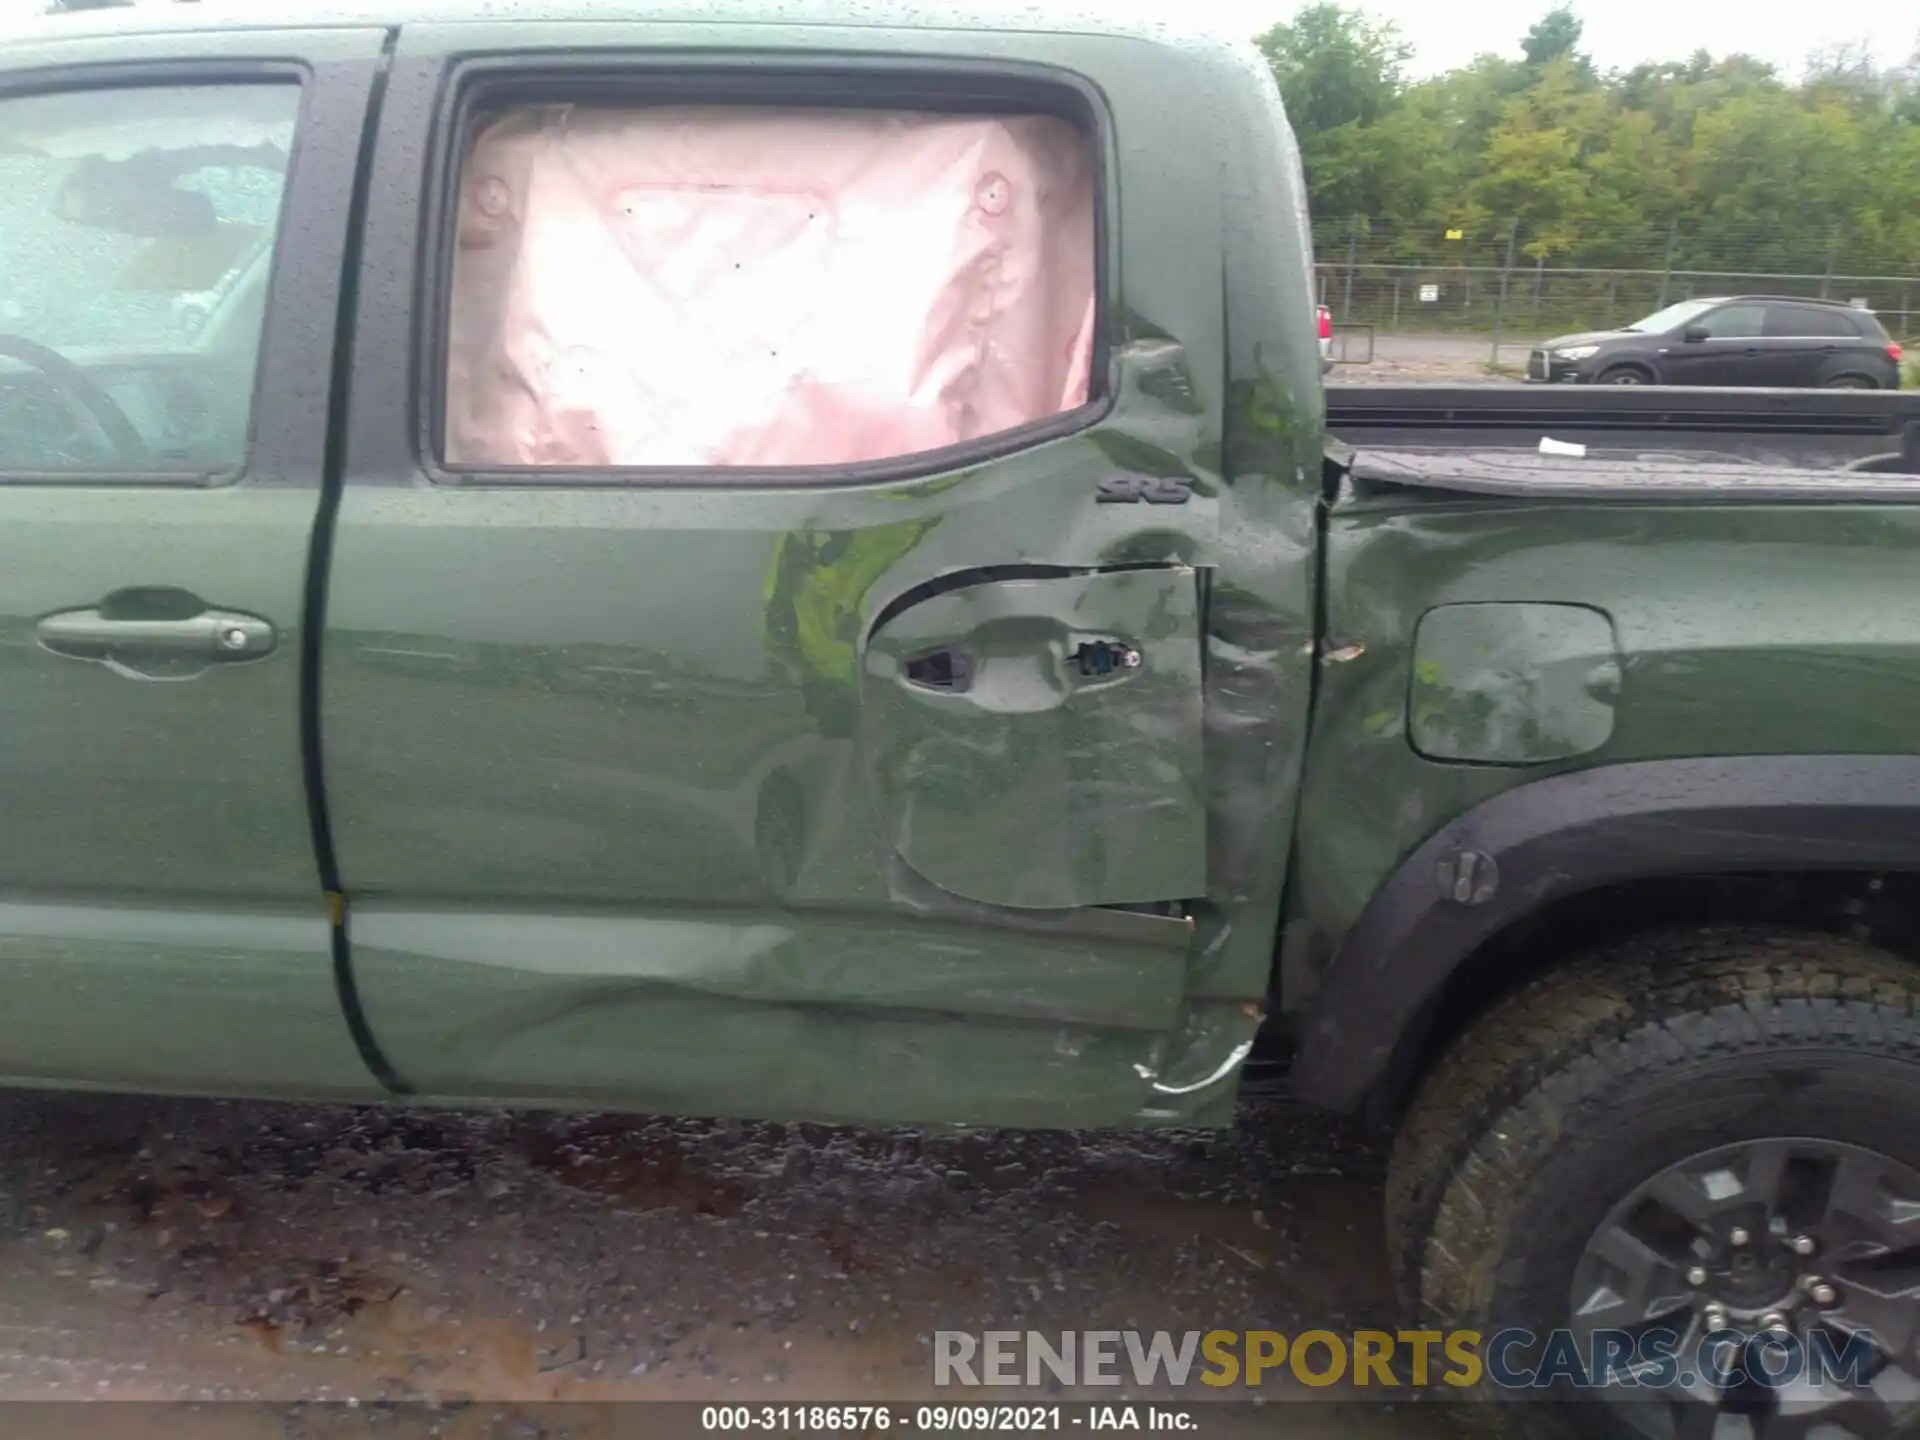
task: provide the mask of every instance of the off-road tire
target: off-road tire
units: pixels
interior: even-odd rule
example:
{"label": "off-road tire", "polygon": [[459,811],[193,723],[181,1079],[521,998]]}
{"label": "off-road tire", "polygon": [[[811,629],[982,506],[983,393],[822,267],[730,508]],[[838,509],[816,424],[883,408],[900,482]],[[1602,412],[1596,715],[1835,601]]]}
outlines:
{"label": "off-road tire", "polygon": [[[1400,1130],[1389,1171],[1387,1206],[1391,1258],[1402,1303],[1427,1326],[1493,1333],[1509,1323],[1547,1330],[1568,1323],[1573,1266],[1609,1209],[1659,1170],[1711,1148],[1767,1134],[1846,1140],[1920,1168],[1920,967],[1862,943],[1824,934],[1741,928],[1693,928],[1642,936],[1560,966],[1507,998],[1470,1029],[1425,1079]],[[1526,1435],[1607,1433],[1611,1422],[1602,1407],[1527,1406]]]}

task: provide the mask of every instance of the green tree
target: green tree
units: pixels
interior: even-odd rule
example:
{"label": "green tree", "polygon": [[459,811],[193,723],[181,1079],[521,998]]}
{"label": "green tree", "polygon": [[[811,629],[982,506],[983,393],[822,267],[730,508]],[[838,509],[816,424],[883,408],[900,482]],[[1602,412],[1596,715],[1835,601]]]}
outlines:
{"label": "green tree", "polygon": [[1797,84],[1751,56],[1697,53],[1601,76],[1581,49],[1581,21],[1567,4],[1546,13],[1522,41],[1523,60],[1487,54],[1450,73],[1413,81],[1408,48],[1394,29],[1338,4],[1318,3],[1259,37],[1297,130],[1323,246],[1343,251],[1357,231],[1368,258],[1416,265],[1497,263],[1517,220],[1519,253],[1556,263],[1634,270],[1661,267],[1672,234],[1681,267],[1724,271],[1920,275],[1920,52],[1906,65],[1884,68],[1855,46],[1817,54]]}
{"label": "green tree", "polygon": [[1486,141],[1481,171],[1468,188],[1468,210],[1483,225],[1498,229],[1517,221],[1521,230],[1520,252],[1532,258],[1566,257],[1576,244],[1587,216],[1590,179],[1586,165],[1598,145],[1606,115],[1606,96],[1582,89],[1574,60],[1564,54],[1545,65],[1538,83],[1507,103],[1501,121]]}
{"label": "green tree", "polygon": [[1563,4],[1552,10],[1531,28],[1521,44],[1528,64],[1542,66],[1561,58],[1577,58],[1577,48],[1583,35],[1583,25],[1570,6]]}
{"label": "green tree", "polygon": [[1423,204],[1424,188],[1419,166],[1432,149],[1431,140],[1399,121],[1409,49],[1391,25],[1378,25],[1336,4],[1316,4],[1302,11],[1292,22],[1275,26],[1257,40],[1273,71],[1300,141],[1313,209],[1322,218],[1360,214],[1387,215]]}
{"label": "green tree", "polygon": [[1688,196],[1682,165],[1684,151],[1652,112],[1622,108],[1610,116],[1604,145],[1588,158],[1584,167],[1590,182],[1583,223],[1569,256],[1579,264],[1609,268],[1637,268],[1662,255],[1673,226],[1685,218]]}
{"label": "green tree", "polygon": [[1838,249],[1845,246],[1852,210],[1872,185],[1871,161],[1859,123],[1849,105],[1832,99],[1811,103],[1805,94],[1779,89],[1734,98],[1698,116],[1686,169],[1690,182],[1691,234],[1683,245],[1683,261],[1699,268],[1815,272],[1838,263]]}
{"label": "green tree", "polygon": [[1920,125],[1920,39],[1916,39],[1915,50],[1904,65],[1892,72],[1894,92],[1894,114],[1903,124]]}
{"label": "green tree", "polygon": [[1274,73],[1294,127],[1304,135],[1318,134],[1352,123],[1369,124],[1380,118],[1398,99],[1412,51],[1391,24],[1375,24],[1360,13],[1332,3],[1319,3],[1302,10],[1292,22],[1277,24],[1256,40]]}

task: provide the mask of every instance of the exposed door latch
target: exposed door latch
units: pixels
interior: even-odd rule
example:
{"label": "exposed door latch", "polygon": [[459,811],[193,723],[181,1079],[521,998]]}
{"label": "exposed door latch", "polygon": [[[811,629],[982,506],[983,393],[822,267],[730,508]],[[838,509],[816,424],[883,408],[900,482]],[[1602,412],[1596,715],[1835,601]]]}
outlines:
{"label": "exposed door latch", "polygon": [[1073,657],[1082,675],[1091,678],[1101,678],[1123,670],[1137,669],[1143,664],[1143,657],[1138,649],[1118,642],[1105,640],[1082,643]]}
{"label": "exposed door latch", "polygon": [[949,648],[923,655],[906,662],[905,671],[908,683],[924,689],[957,693],[967,691],[974,676],[972,662],[964,651]]}

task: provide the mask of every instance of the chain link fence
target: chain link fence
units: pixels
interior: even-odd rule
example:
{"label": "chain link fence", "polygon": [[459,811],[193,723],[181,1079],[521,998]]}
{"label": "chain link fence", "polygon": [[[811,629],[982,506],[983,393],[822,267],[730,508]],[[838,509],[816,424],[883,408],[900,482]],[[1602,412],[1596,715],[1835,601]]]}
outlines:
{"label": "chain link fence", "polygon": [[[1359,217],[1316,225],[1318,297],[1335,317],[1337,359],[1362,363],[1372,359],[1376,337],[1446,337],[1459,349],[1483,339],[1488,365],[1513,364],[1535,340],[1559,334],[1621,327],[1675,302],[1699,296],[1750,293],[1839,299],[1873,310],[1894,338],[1920,346],[1920,254],[1883,254],[1885,248],[1832,235],[1693,235],[1679,225],[1561,241],[1554,250],[1518,222],[1457,234],[1459,238]],[[1852,263],[1866,258],[1906,262],[1869,268]]]}

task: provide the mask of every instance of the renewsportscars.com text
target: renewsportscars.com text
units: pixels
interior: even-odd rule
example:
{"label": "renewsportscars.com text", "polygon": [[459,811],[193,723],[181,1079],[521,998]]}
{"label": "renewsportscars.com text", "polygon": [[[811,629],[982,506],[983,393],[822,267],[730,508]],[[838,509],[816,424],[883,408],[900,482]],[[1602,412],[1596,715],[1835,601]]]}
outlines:
{"label": "renewsportscars.com text", "polygon": [[1507,1328],[1488,1337],[1472,1330],[1355,1331],[1350,1336],[1317,1329],[1290,1336],[1278,1331],[1138,1332],[935,1331],[933,1350],[935,1386],[1164,1386],[1255,1387],[1285,1378],[1309,1386],[1470,1388],[1484,1383],[1507,1389],[1691,1386],[1699,1382],[1726,1389],[1751,1382],[1774,1388],[1803,1381],[1814,1387],[1864,1388],[1872,1377],[1875,1348],[1864,1331],[1838,1338],[1817,1330],[1807,1343],[1789,1334],[1753,1336],[1731,1330],[1710,1334],[1691,1346],[1674,1330],[1595,1330],[1583,1338],[1563,1329],[1545,1334]]}

